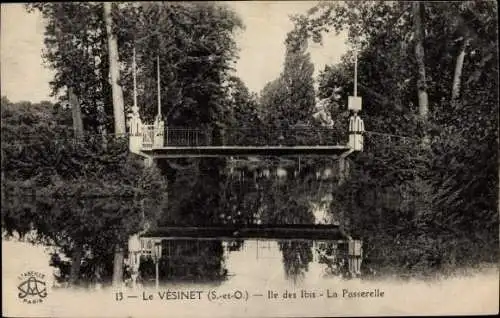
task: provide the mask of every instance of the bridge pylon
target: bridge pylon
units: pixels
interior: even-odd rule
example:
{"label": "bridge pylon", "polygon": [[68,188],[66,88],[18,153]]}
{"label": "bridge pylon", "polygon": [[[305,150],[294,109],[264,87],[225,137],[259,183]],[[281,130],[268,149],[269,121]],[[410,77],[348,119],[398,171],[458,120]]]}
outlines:
{"label": "bridge pylon", "polygon": [[143,124],[139,114],[139,109],[135,104],[132,108],[132,112],[128,114],[129,142],[129,148],[132,153],[139,153],[142,148],[143,140]]}
{"label": "bridge pylon", "polygon": [[165,123],[162,119],[160,113],[156,118],[154,124],[154,132],[153,147],[156,148],[160,148],[164,147],[164,137]]}
{"label": "bridge pylon", "polygon": [[348,101],[348,109],[353,113],[349,121],[349,141],[348,146],[354,151],[363,151],[363,146],[364,142],[363,138],[364,128],[364,122],[358,115],[362,108],[362,98],[357,96],[357,47],[354,50],[354,96],[349,96]]}
{"label": "bridge pylon", "polygon": [[350,116],[349,123],[349,142],[348,144],[351,149],[355,151],[363,151],[364,137],[363,139],[364,127],[364,123],[362,119],[358,115],[358,113],[361,109],[361,105],[362,101],[361,97],[353,96],[349,96],[348,105],[348,109],[352,111],[353,114]]}

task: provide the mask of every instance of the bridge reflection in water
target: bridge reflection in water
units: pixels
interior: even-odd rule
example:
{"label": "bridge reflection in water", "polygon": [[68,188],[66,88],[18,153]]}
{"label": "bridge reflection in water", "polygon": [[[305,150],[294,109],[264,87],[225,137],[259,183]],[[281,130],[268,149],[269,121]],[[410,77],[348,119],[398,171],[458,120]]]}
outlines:
{"label": "bridge reflection in water", "polygon": [[[140,259],[140,264],[136,264],[137,273],[132,277],[143,284],[151,284],[156,280],[157,285],[161,283],[213,283],[222,284],[229,279],[234,280],[246,279],[250,276],[262,281],[268,281],[269,275],[281,277],[286,281],[297,283],[312,278],[327,277],[351,277],[359,274],[361,263],[361,255],[356,255],[351,246],[359,241],[353,240],[334,225],[308,225],[280,226],[258,225],[260,226],[230,227],[164,227],[144,234],[139,240],[140,247],[135,249]],[[128,249],[134,251],[133,247]]]}

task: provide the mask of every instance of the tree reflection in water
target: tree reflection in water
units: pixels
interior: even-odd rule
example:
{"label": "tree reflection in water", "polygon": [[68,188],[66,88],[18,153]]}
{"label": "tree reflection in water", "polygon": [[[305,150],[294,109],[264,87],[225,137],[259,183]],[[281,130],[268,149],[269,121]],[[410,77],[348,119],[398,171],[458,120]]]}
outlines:
{"label": "tree reflection in water", "polygon": [[281,241],[278,242],[280,250],[282,253],[284,269],[286,278],[294,281],[295,282],[301,281],[304,278],[305,274],[308,270],[309,264],[313,259],[313,255],[312,250],[313,242],[291,241]]}
{"label": "tree reflection in water", "polygon": [[[227,220],[222,217],[220,212],[225,208],[222,200],[223,188],[226,178],[222,172],[226,164],[224,159],[216,158],[206,158],[202,159],[183,159],[161,162],[163,168],[169,179],[169,199],[167,209],[159,225],[196,226],[205,226],[226,224]],[[215,240],[211,241],[189,240],[175,240],[162,242],[162,257],[159,264],[159,274],[160,282],[219,282],[225,279],[227,275],[224,260],[224,249],[221,241]],[[150,259],[145,262],[143,274],[146,281],[155,278],[154,260]],[[187,168],[179,170],[178,166],[186,165]]]}
{"label": "tree reflection in water", "polygon": [[[314,169],[296,170],[297,165],[287,168],[285,174],[278,163],[273,167],[262,169],[253,169],[249,167],[240,167],[232,172],[228,172],[226,162],[215,159],[192,160],[197,169],[192,168],[180,171],[169,169],[169,205],[163,223],[168,224],[205,226],[231,224],[270,224],[275,225],[306,224],[314,224],[316,220],[311,205],[331,192],[331,187],[335,182],[331,180],[318,179]],[[224,249],[220,241],[203,242],[199,241],[184,242],[180,241],[172,241],[163,245],[164,256],[160,262],[160,281],[220,281],[226,278],[228,272],[225,268]],[[313,259],[313,242],[281,241],[278,245],[281,253],[286,278],[297,281],[304,277],[309,268],[309,264]],[[144,262],[143,276],[154,280],[154,264],[151,259]],[[227,246],[228,251],[239,250],[243,242],[233,242]]]}
{"label": "tree reflection in water", "polygon": [[319,242],[315,247],[315,252],[318,256],[318,263],[326,265],[325,272],[326,276],[331,276],[346,277],[348,274],[348,265],[345,259],[346,259],[345,251],[347,247],[345,244],[338,244],[335,242]]}

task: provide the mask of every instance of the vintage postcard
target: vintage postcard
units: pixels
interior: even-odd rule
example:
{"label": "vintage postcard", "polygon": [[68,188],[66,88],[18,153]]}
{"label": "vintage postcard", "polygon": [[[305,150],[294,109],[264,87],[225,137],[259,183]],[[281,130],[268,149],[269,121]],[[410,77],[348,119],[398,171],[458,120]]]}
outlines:
{"label": "vintage postcard", "polygon": [[460,2],[374,1],[56,2],[1,4],[2,314],[9,317],[311,317],[499,314],[498,115],[498,3],[481,0]]}

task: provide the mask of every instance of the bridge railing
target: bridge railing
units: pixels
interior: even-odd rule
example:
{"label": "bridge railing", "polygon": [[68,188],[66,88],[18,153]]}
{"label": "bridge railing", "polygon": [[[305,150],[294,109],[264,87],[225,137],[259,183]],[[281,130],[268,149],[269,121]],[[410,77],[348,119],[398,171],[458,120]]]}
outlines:
{"label": "bridge railing", "polygon": [[[306,146],[345,145],[347,142],[347,136],[345,132],[339,129],[333,128],[314,127],[277,129],[253,128],[206,129],[184,128],[177,128],[165,127],[164,142],[164,146],[280,146]],[[152,144],[152,138],[150,141],[149,136],[154,137],[152,128],[148,127],[144,138],[145,146]]]}
{"label": "bridge railing", "polygon": [[413,152],[418,151],[422,146],[422,140],[416,137],[407,137],[398,135],[368,131],[365,131],[363,135],[364,137],[364,147],[371,151],[387,149],[388,146],[401,148],[402,149],[406,149]]}
{"label": "bridge railing", "polygon": [[[348,134],[343,130],[335,128],[313,127],[307,127],[280,129],[252,128],[207,129],[172,127],[165,127],[163,135],[157,133],[154,125],[142,125],[142,145],[143,149],[150,149],[164,146],[168,147],[183,146],[187,147],[210,146],[323,146],[346,145]],[[155,140],[155,138],[162,138],[163,140]]]}
{"label": "bridge railing", "polygon": [[165,130],[165,146],[210,146],[212,143],[212,135],[210,130],[197,129],[193,128],[168,128],[168,126]]}
{"label": "bridge railing", "polygon": [[238,145],[245,146],[319,146],[345,145],[347,136],[340,131],[334,128],[310,127],[305,128],[270,129],[227,129],[222,131],[222,141],[224,145],[231,146],[236,146]]}
{"label": "bridge railing", "polygon": [[147,149],[151,149],[153,147],[154,141],[155,130],[154,129],[154,125],[143,125],[142,129],[142,142],[143,148]]}

